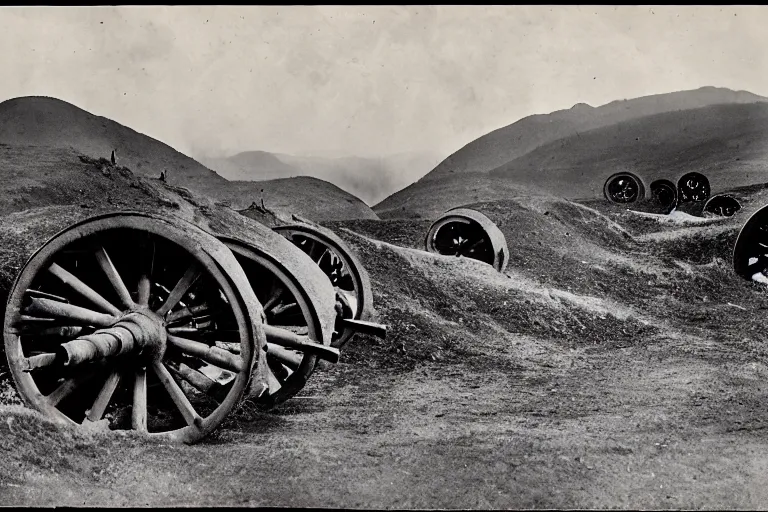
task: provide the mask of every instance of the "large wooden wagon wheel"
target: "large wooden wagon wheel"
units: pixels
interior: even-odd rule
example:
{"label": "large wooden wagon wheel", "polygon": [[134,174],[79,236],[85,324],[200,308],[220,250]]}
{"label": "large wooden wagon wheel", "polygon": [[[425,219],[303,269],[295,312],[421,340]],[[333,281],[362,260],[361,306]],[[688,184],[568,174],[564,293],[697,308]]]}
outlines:
{"label": "large wooden wagon wheel", "polygon": [[476,259],[492,265],[498,272],[504,272],[509,259],[509,251],[504,235],[494,223],[479,211],[463,208],[456,208],[446,212],[432,224],[426,236],[425,247],[428,252]]}
{"label": "large wooden wagon wheel", "polygon": [[[349,341],[356,331],[365,330],[376,335],[383,336],[383,326],[367,325],[366,321],[370,319],[372,308],[372,295],[370,279],[365,269],[347,245],[337,236],[328,230],[305,225],[295,224],[272,228],[301,249],[314,261],[328,277],[337,293],[337,319],[331,344],[334,347],[341,347]],[[363,321],[355,324],[347,320]]]}
{"label": "large wooden wagon wheel", "polygon": [[[114,430],[133,430],[188,443],[194,442],[212,431],[239,402],[249,384],[266,392],[266,382],[253,382],[252,373],[256,367],[266,365],[266,341],[262,323],[262,309],[234,256],[221,242],[184,220],[170,220],[135,212],[118,212],[87,219],[56,234],[25,263],[9,295],[4,322],[5,347],[9,366],[19,392],[28,405],[59,423],[82,424],[104,421]],[[214,342],[223,331],[240,347],[236,354],[217,347]]]}
{"label": "large wooden wagon wheel", "polygon": [[[268,391],[251,399],[261,406],[270,408],[289,399],[302,389],[315,368],[318,359],[328,360],[334,363],[338,361],[339,350],[325,345],[330,344],[330,336],[324,338],[319,314],[304,286],[275,258],[245,242],[227,237],[219,237],[233,253],[243,269],[258,299],[263,306],[266,321],[264,326],[267,342],[267,364],[266,371]],[[235,353],[239,350],[240,344],[223,341],[220,346]]]}
{"label": "large wooden wagon wheel", "polygon": [[735,272],[746,279],[768,284],[768,237],[768,205],[753,213],[742,227],[737,237],[733,252],[733,263]]}

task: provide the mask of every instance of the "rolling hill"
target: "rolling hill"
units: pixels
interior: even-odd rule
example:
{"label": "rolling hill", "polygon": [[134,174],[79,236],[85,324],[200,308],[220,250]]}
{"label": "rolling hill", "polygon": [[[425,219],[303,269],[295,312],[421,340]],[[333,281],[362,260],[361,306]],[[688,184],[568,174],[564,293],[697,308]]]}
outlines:
{"label": "rolling hill", "polygon": [[284,216],[295,214],[317,221],[330,220],[379,219],[372,209],[356,197],[325,181],[307,176],[291,177],[264,181],[231,181],[225,190],[219,190],[216,194],[216,198],[226,201],[234,209],[241,210],[249,207],[253,203],[259,203],[262,191],[266,208],[280,213]]}
{"label": "rolling hill", "polygon": [[732,187],[768,182],[768,169],[765,165],[768,155],[768,103],[716,105],[648,116],[589,131],[544,145],[491,171],[490,176],[517,183],[526,183],[540,186],[557,195],[572,198],[600,197],[606,179],[615,172],[630,171],[639,176],[647,187],[654,179],[667,178],[674,182],[686,172],[694,171],[702,173],[709,179],[713,192]]}
{"label": "rolling hill", "polygon": [[[233,183],[191,158],[161,142],[104,117],[97,116],[64,101],[47,97],[20,97],[0,103],[0,143],[5,150],[13,152],[15,148],[26,148],[7,162],[0,160],[6,173],[12,172],[21,186],[32,181],[58,180],[59,186],[77,186],[64,175],[56,175],[68,168],[68,162],[77,162],[77,154],[97,158],[109,158],[112,150],[116,149],[118,165],[125,166],[139,176],[157,178],[163,170],[167,171],[168,184],[184,187],[217,199],[247,206],[250,202],[259,200],[259,191],[264,187],[268,196],[287,211],[315,220],[330,220],[377,217],[361,200],[327,182],[288,179],[265,182]],[[66,195],[67,191],[46,187],[47,193]],[[55,160],[60,157],[65,159],[60,165]],[[31,148],[43,148],[39,153]]]}
{"label": "rolling hill", "polygon": [[766,102],[767,98],[744,91],[733,91],[725,88],[703,87],[699,89],[647,96],[628,100],[618,100],[599,107],[592,107],[581,102],[569,109],[559,110],[548,114],[528,116],[512,124],[493,131],[471,142],[447,158],[422,179],[435,179],[447,174],[466,171],[486,172],[523,155],[544,144],[582,132],[654,114],[697,108],[717,104]]}
{"label": "rolling hill", "polygon": [[0,103],[0,143],[10,145],[42,146],[67,149],[71,148],[89,156],[109,158],[112,150],[116,149],[119,164],[129,167],[138,175],[157,178],[163,170],[167,168],[169,183],[197,190],[220,186],[226,183],[225,179],[196,161],[161,142],[104,117],[97,116],[64,101],[47,97],[20,97]]}
{"label": "rolling hill", "polygon": [[[509,186],[526,187],[569,198],[601,197],[604,180],[615,171],[638,171],[648,186],[656,177],[668,177],[674,181],[685,170],[714,172],[712,187],[745,185],[768,180],[760,171],[763,154],[762,136],[766,129],[766,99],[747,92],[713,88],[700,89],[614,102],[595,108],[584,105],[546,115],[529,117],[477,139],[452,155],[425,177],[374,206],[374,210],[383,217],[401,216],[416,205],[411,213],[423,215],[456,205],[453,196],[462,195],[469,183],[483,182],[491,192],[483,201],[506,198],[496,184],[505,183]],[[428,191],[437,187],[444,189],[446,194],[436,196]]]}

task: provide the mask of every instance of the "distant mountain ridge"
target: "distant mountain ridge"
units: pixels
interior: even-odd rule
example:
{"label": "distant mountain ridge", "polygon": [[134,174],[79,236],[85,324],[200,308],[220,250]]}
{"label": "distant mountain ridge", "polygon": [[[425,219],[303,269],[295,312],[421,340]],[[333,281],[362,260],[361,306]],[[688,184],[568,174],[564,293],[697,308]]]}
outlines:
{"label": "distant mountain ridge", "polygon": [[380,157],[336,156],[332,154],[306,154],[292,155],[281,153],[272,153],[257,150],[241,152],[229,157],[219,158],[199,157],[200,161],[227,179],[241,181],[271,179],[295,176],[309,176],[327,181],[358,197],[368,204],[374,204],[390,194],[412,183],[429,171],[439,162],[440,158],[435,154],[424,152],[401,153]]}

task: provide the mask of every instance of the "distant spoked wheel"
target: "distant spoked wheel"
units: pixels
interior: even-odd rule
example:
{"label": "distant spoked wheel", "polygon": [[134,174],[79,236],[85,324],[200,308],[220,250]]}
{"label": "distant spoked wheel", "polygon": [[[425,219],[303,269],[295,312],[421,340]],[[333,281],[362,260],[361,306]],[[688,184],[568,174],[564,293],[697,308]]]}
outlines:
{"label": "distant spoked wheel", "polygon": [[640,179],[632,173],[622,172],[613,175],[606,180],[604,187],[604,195],[609,201],[622,204],[635,202],[643,198],[645,193],[643,185]]}
{"label": "distant spoked wheel", "polygon": [[653,203],[665,213],[671,212],[677,205],[677,190],[674,184],[667,180],[658,180],[651,183],[650,187]]}
{"label": "distant spoked wheel", "polygon": [[736,214],[741,208],[740,203],[734,198],[728,195],[723,194],[713,196],[705,203],[703,211],[707,214],[723,217],[730,217]]}
{"label": "distant spoked wheel", "polygon": [[[264,327],[267,343],[267,359],[266,380],[269,390],[259,396],[249,398],[262,408],[268,409],[283,402],[296,395],[305,385],[315,368],[318,358],[338,362],[338,350],[325,346],[330,343],[330,337],[323,337],[322,325],[318,311],[303,284],[282,265],[277,259],[242,241],[222,237],[221,239],[233,253],[243,269],[252,288],[263,308],[266,320]],[[223,342],[220,346],[236,353],[240,344]]]}
{"label": "distant spoked wheel", "polygon": [[509,258],[509,252],[504,235],[493,222],[481,213],[470,209],[459,208],[447,211],[430,226],[425,242],[425,247],[428,252],[474,259],[490,264],[497,270],[501,272],[505,269]]}
{"label": "distant spoked wheel", "polygon": [[[11,372],[19,393],[28,405],[59,423],[100,425],[115,430],[133,430],[190,444],[211,433],[239,402],[250,382],[255,364],[264,360],[265,336],[260,322],[262,311],[237,261],[220,241],[183,220],[169,220],[142,213],[122,212],[92,218],[67,228],[53,237],[26,262],[9,295],[4,323],[5,348]],[[223,350],[214,343],[222,332],[239,347],[237,353]]]}
{"label": "distant spoked wheel", "polygon": [[317,264],[330,280],[336,292],[337,300],[337,319],[331,344],[334,347],[343,347],[356,332],[343,324],[343,319],[367,320],[371,317],[372,295],[370,279],[365,269],[351,250],[341,239],[329,230],[305,225],[296,224],[275,227],[274,230],[286,238],[303,251]]}
{"label": "distant spoked wheel", "polygon": [[691,202],[706,201],[710,196],[710,187],[709,180],[702,174],[695,172],[691,172],[682,176],[678,181],[678,200],[681,202]]}
{"label": "distant spoked wheel", "polygon": [[745,279],[768,284],[768,205],[753,213],[742,227],[737,237],[733,252],[733,264],[735,272]]}

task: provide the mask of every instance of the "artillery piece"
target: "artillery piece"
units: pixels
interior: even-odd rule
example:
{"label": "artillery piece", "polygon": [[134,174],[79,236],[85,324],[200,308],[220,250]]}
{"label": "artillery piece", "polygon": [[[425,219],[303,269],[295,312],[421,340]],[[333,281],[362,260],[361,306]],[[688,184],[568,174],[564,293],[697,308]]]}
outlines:
{"label": "artillery piece", "polygon": [[229,231],[243,231],[242,238],[219,226],[215,236],[178,215],[114,211],[73,223],[51,238],[26,261],[9,293],[4,322],[5,351],[16,387],[26,403],[58,423],[89,424],[105,420],[112,429],[133,430],[192,444],[214,430],[244,398],[268,408],[293,396],[304,386],[319,359],[338,362],[339,350],[331,346],[334,291],[319,269],[300,251],[280,237],[269,237],[256,226],[230,226]]}

